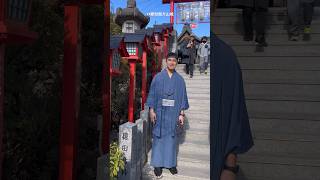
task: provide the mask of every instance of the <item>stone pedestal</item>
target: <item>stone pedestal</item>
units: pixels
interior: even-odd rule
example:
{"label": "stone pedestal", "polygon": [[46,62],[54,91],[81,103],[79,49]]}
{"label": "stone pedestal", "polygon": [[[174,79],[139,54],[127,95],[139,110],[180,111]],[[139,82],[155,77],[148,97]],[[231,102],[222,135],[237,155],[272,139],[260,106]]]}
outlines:
{"label": "stone pedestal", "polygon": [[108,165],[109,159],[108,155],[104,155],[100,157],[97,160],[97,173],[96,180],[108,180],[109,178],[109,169]]}
{"label": "stone pedestal", "polygon": [[142,157],[140,159],[143,164],[146,162],[147,158],[146,148],[147,132],[147,125],[146,120],[142,119],[140,119],[136,121],[136,125],[137,123],[139,137],[137,138],[139,139],[137,145],[138,143],[138,157]]}

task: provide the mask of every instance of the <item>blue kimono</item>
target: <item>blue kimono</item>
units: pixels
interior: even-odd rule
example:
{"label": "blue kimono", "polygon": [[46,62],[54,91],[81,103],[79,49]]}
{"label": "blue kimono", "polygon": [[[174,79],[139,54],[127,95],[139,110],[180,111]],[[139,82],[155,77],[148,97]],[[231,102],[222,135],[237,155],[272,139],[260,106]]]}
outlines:
{"label": "blue kimono", "polygon": [[[176,129],[178,125],[178,121],[179,115],[181,110],[185,110],[189,108],[187,96],[186,87],[184,80],[175,70],[170,79],[166,69],[164,69],[154,77],[151,84],[149,94],[147,100],[147,105],[151,108],[153,108],[156,114],[156,122],[153,127],[153,132],[152,130],[153,138],[152,148],[151,165],[154,167],[161,167],[170,168],[176,166],[177,156],[177,142]],[[169,105],[163,102],[167,100],[174,103]]]}
{"label": "blue kimono", "polygon": [[214,35],[212,36],[212,42],[214,45],[213,54],[213,59],[211,59],[213,66],[211,66],[213,73],[211,78],[210,97],[211,110],[210,119],[210,144],[211,149],[210,156],[211,160],[210,173],[211,173],[210,177],[214,180],[219,180],[222,171],[224,167],[226,158],[229,153],[240,154],[247,152],[253,145],[253,142],[246,105],[243,85],[242,74],[237,58],[233,50],[229,46]]}

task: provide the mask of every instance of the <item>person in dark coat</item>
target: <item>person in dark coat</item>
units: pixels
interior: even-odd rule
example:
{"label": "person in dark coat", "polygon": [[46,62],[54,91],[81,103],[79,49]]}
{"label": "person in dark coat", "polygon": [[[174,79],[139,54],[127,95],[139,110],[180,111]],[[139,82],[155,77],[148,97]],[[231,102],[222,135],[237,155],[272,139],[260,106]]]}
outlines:
{"label": "person in dark coat", "polygon": [[196,57],[196,51],[194,39],[191,35],[191,38],[189,42],[186,47],[187,48],[188,60],[186,64],[186,68],[187,74],[190,74],[190,78],[194,77],[193,76],[194,65]]}
{"label": "person in dark coat", "polygon": [[246,41],[252,41],[254,36],[253,20],[253,16],[255,12],[256,19],[255,28],[256,35],[255,42],[256,42],[258,46],[266,46],[268,45],[265,38],[265,33],[267,18],[267,13],[269,4],[269,0],[228,0],[229,2],[229,6],[234,7],[242,8],[243,23],[244,31],[244,38],[242,38]]}
{"label": "person in dark coat", "polygon": [[233,50],[228,45],[212,34],[211,36],[213,45],[211,62],[214,66],[211,66],[213,74],[211,78],[210,93],[210,107],[211,111],[210,116],[210,159],[211,163],[210,170],[210,179],[217,180],[235,180],[239,167],[236,163],[237,161],[237,155],[247,152],[253,145],[253,142],[246,105],[241,70],[237,58]]}

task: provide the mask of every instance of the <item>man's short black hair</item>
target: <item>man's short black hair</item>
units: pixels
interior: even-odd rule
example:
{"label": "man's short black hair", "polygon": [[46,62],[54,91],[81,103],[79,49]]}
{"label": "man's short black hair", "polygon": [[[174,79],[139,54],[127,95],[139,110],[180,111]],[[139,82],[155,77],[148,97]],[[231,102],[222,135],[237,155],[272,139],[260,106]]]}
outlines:
{"label": "man's short black hair", "polygon": [[204,35],[201,39],[201,41],[205,41],[203,40],[207,41],[208,38],[205,36]]}
{"label": "man's short black hair", "polygon": [[170,58],[174,58],[177,59],[178,58],[176,53],[172,52],[169,52],[167,55],[166,59]]}

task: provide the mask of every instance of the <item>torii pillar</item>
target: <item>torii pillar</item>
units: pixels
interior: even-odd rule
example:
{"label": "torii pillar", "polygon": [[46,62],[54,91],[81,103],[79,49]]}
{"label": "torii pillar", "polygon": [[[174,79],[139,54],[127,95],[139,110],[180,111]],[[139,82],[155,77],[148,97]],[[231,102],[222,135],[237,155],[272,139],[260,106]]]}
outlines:
{"label": "torii pillar", "polygon": [[174,0],[170,0],[170,23],[173,24],[174,24]]}
{"label": "torii pillar", "polygon": [[79,43],[80,31],[80,8],[78,3],[66,3],[64,6],[64,52],[63,75],[63,86],[62,103],[61,122],[60,141],[59,176],[59,180],[76,180],[77,158],[78,136],[78,123],[79,101],[80,90],[79,86],[80,82],[80,75],[81,57],[79,49],[80,45]]}
{"label": "torii pillar", "polygon": [[143,48],[142,57],[142,85],[141,89],[142,105],[142,110],[144,110],[144,105],[146,101],[147,95],[147,49],[145,48]]}

